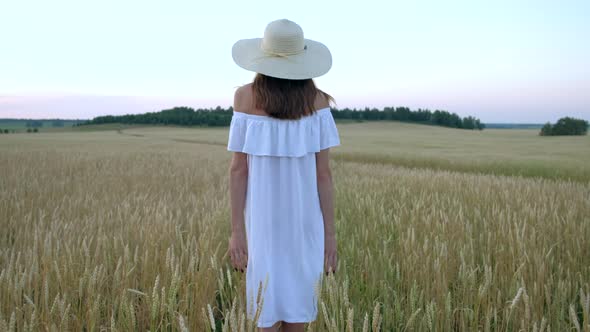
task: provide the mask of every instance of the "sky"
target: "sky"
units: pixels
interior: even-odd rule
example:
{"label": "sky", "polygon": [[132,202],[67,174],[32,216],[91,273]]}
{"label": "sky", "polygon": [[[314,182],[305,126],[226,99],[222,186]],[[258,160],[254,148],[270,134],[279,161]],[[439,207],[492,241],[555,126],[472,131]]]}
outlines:
{"label": "sky", "polygon": [[514,122],[543,123],[567,116],[590,119],[590,0],[457,1],[344,1],[188,1],[118,0],[87,1],[79,0],[0,1],[0,118],[90,118],[101,115],[152,112],[176,106],[189,106],[195,108],[230,107],[237,86],[251,82],[255,74],[236,66],[231,55],[231,46],[239,39],[262,37],[266,25],[273,20],[285,18],[300,24],[306,38],[324,43],[332,52],[333,64],[328,74],[314,79],[319,88],[336,98],[336,108],[403,106],[445,110],[463,116],[474,115],[484,122]]}

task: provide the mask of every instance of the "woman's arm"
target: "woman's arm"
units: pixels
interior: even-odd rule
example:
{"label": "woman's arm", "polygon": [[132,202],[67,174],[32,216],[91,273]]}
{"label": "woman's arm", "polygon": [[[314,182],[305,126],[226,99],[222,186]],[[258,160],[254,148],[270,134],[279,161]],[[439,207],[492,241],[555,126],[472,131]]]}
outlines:
{"label": "woman's arm", "polygon": [[333,192],[333,187],[331,171],[329,165],[329,148],[328,148],[316,153],[316,167],[318,188],[318,192],[320,200],[320,204],[324,221],[324,230],[325,272],[327,273],[336,271],[337,259],[337,251],[334,221]]}
{"label": "woman's arm", "polygon": [[244,217],[244,213],[247,185],[248,177],[247,154],[239,152],[234,152],[229,171],[230,196],[231,212],[231,227],[232,233],[238,232],[245,233]]}
{"label": "woman's arm", "polygon": [[[247,153],[235,152],[234,151],[229,170],[230,203],[231,207],[231,234],[229,242],[229,247],[228,251],[230,255],[232,264],[235,269],[239,269],[243,272],[247,265],[248,258],[247,243],[245,227],[244,212],[248,180],[248,170]],[[240,111],[242,95],[242,89],[238,88],[235,93],[234,98],[234,109]]]}
{"label": "woman's arm", "polygon": [[229,241],[229,247],[228,249],[233,267],[243,273],[247,266],[248,258],[247,241],[246,236],[244,215],[244,211],[246,195],[248,177],[247,158],[247,154],[239,152],[234,152],[229,172],[230,195],[231,215],[231,235]]}

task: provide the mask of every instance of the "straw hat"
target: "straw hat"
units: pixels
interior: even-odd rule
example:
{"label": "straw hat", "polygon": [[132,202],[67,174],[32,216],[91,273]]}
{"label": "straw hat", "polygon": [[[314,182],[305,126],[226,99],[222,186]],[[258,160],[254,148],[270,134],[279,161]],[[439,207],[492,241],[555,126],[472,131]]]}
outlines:
{"label": "straw hat", "polygon": [[232,46],[232,56],[235,63],[244,69],[273,77],[288,79],[308,79],[323,75],[331,69],[332,59],[329,49],[322,43],[304,37],[303,31],[299,25],[287,19],[281,19],[270,22],[266,27],[263,38],[240,39]]}

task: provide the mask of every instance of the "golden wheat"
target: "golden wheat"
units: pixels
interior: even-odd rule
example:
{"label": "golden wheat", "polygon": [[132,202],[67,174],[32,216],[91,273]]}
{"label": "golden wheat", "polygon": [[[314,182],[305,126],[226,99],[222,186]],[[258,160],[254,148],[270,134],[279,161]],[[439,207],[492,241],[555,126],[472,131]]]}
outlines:
{"label": "golden wheat", "polygon": [[[224,130],[142,129],[142,136],[123,135],[116,132],[62,133],[31,135],[6,135],[0,142],[0,330],[100,330],[255,331],[255,322],[246,318],[245,275],[232,269],[226,253],[230,228],[227,174],[230,156],[223,145]],[[552,162],[559,176],[527,177],[477,173],[492,166],[473,166],[468,173],[459,171],[477,161],[471,156],[454,169],[425,168],[429,163],[410,163],[398,168],[396,158],[410,152],[384,148],[383,160],[367,158],[356,151],[369,144],[357,126],[341,126],[342,139],[349,147],[347,158],[334,158],[335,207],[339,260],[336,274],[323,277],[317,288],[319,310],[317,319],[306,327],[308,331],[397,330],[471,331],[475,330],[512,331],[521,329],[545,331],[590,330],[590,185],[583,180],[589,168],[569,154],[565,169]],[[391,140],[385,129],[365,134],[372,139]],[[576,181],[565,180],[562,175],[575,168]],[[427,157],[445,164],[449,160],[434,154]],[[433,135],[451,135],[455,132],[437,129]],[[521,154],[524,146],[509,148]],[[263,296],[255,300],[260,307],[264,304]],[[494,154],[501,155],[501,147],[495,147]],[[458,156],[459,146],[451,153]]]}

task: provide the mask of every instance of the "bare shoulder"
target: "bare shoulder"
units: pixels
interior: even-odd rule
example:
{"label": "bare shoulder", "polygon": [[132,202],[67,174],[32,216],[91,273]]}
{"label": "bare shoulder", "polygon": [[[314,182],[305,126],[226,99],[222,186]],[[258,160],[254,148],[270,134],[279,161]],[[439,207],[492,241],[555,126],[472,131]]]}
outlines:
{"label": "bare shoulder", "polygon": [[235,92],[234,97],[234,110],[236,111],[250,114],[252,111],[252,83],[248,83],[239,87]]}
{"label": "bare shoulder", "polygon": [[316,110],[323,109],[329,107],[330,107],[330,101],[323,91],[318,89],[318,92],[316,98],[315,104],[315,108]]}
{"label": "bare shoulder", "polygon": [[258,115],[267,116],[267,113],[263,110],[257,109],[255,105],[254,99],[253,83],[249,83],[240,87],[238,90],[240,90],[239,92],[235,91],[239,94],[240,103],[239,107],[241,112],[254,115]]}

